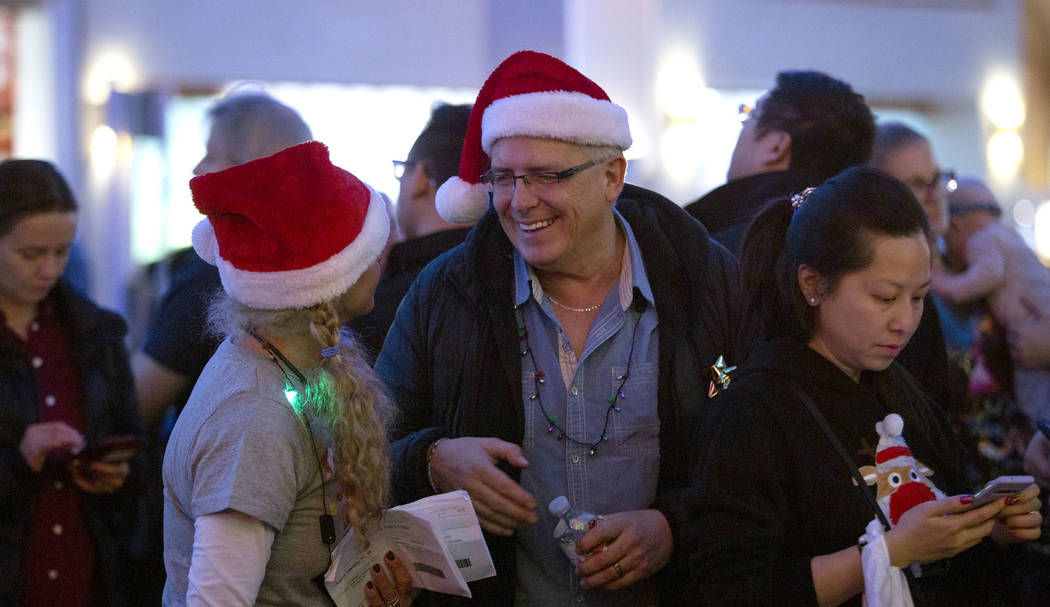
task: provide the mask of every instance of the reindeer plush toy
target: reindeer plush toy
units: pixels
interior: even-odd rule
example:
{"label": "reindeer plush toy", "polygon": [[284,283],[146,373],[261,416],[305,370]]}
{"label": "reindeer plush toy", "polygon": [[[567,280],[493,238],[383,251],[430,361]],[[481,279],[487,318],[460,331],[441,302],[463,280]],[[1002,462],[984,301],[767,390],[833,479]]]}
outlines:
{"label": "reindeer plush toy", "polygon": [[879,438],[876,455],[876,466],[862,466],[859,470],[869,486],[877,484],[877,501],[893,526],[897,524],[903,514],[918,504],[946,497],[929,479],[933,472],[926,465],[915,459],[902,434],[904,422],[897,413],[891,413],[875,425]]}

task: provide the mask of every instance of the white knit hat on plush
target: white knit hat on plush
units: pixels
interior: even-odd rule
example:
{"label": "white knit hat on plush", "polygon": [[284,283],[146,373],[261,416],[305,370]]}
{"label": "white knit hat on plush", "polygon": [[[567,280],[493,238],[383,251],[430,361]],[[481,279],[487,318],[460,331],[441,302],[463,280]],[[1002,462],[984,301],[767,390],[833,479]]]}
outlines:
{"label": "white knit hat on plush", "polygon": [[293,146],[270,156],[191,179],[190,186],[195,205],[206,217],[192,230],[193,247],[203,260],[217,266],[224,289],[232,298],[253,309],[302,308],[329,300],[348,290],[383,251],[389,232],[389,220],[384,202],[377,193],[350,173],[331,164],[327,147],[317,141]]}
{"label": "white knit hat on plush", "polygon": [[891,413],[886,416],[883,421],[875,423],[879,438],[876,450],[876,461],[878,496],[878,501],[892,525],[896,525],[902,515],[915,506],[923,502],[946,497],[927,477],[934,473],[914,457],[903,436],[904,421],[899,414]]}
{"label": "white knit hat on plush", "polygon": [[488,196],[480,182],[480,176],[489,168],[491,147],[497,139],[512,136],[526,136],[564,141],[581,145],[612,146],[625,151],[632,143],[626,111],[612,102],[604,90],[584,75],[555,57],[531,51],[519,51],[506,59],[494,70],[481,88],[469,119],[458,176],[450,178],[438,190],[435,203],[439,214],[448,221],[468,223],[478,220],[489,207]]}

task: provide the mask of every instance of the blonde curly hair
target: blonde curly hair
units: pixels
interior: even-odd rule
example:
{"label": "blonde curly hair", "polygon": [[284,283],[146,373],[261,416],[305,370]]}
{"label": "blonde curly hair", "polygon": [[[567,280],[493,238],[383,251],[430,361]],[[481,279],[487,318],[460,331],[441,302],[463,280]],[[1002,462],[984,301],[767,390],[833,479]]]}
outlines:
{"label": "blonde curly hair", "polygon": [[305,396],[302,402],[303,409],[316,415],[331,435],[337,464],[335,474],[347,498],[346,520],[365,539],[375,528],[389,499],[390,461],[387,433],[394,409],[386,389],[362,354],[351,331],[342,327],[335,301],[327,301],[305,308],[270,311],[249,308],[221,291],[209,308],[209,327],[218,335],[227,335],[247,327],[263,330],[272,335],[294,340],[311,338],[324,349],[339,345],[338,354],[322,358],[318,365],[300,370],[306,378]]}

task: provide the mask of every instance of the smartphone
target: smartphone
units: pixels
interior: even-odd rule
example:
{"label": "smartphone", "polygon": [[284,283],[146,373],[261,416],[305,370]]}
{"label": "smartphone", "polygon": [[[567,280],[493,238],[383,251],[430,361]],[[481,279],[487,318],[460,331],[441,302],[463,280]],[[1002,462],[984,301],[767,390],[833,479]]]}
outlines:
{"label": "smartphone", "polygon": [[1018,494],[1036,482],[1032,476],[1020,475],[1018,476],[1001,476],[989,482],[975,495],[972,503],[967,507],[966,511],[972,510],[988,504],[994,501]]}
{"label": "smartphone", "polygon": [[71,457],[85,463],[97,461],[109,463],[121,463],[131,460],[143,446],[143,442],[140,437],[133,435],[119,435],[105,438],[86,446]]}

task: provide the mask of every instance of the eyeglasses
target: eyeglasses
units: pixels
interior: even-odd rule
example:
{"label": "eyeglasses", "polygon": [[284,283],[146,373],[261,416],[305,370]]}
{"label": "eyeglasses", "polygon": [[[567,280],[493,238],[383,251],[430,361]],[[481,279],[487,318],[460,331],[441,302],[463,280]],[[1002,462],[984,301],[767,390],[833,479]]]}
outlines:
{"label": "eyeglasses", "polygon": [[492,195],[495,200],[506,200],[511,197],[515,189],[517,180],[521,179],[523,184],[535,192],[539,193],[552,186],[589,168],[605,162],[604,160],[593,160],[571,167],[561,171],[542,171],[520,175],[514,175],[510,173],[495,173],[489,172],[480,176],[480,181],[488,193]]}
{"label": "eyeglasses", "polygon": [[755,108],[745,103],[740,103],[737,109],[737,116],[740,122],[742,123],[746,122],[749,118],[751,118]]}
{"label": "eyeglasses", "polygon": [[931,180],[927,181],[917,177],[907,181],[905,183],[912,191],[917,198],[921,198],[927,191],[934,191],[941,189],[946,193],[954,192],[958,187],[955,171],[948,169],[946,170],[938,170]]}
{"label": "eyeglasses", "polygon": [[407,160],[401,161],[397,160],[393,160],[393,170],[395,178],[400,181],[406,172],[419,162],[418,161],[412,160]]}

